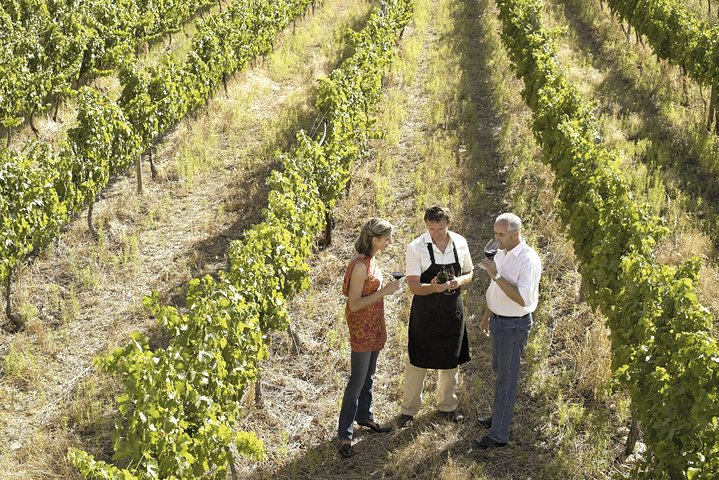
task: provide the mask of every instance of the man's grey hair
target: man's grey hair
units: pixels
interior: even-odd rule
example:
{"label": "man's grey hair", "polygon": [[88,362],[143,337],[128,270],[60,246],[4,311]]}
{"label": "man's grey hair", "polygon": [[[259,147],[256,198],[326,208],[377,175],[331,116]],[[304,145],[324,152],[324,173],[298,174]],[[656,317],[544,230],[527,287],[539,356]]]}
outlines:
{"label": "man's grey hair", "polygon": [[507,228],[508,232],[521,231],[522,223],[521,219],[515,214],[507,212],[500,215],[496,218],[495,223],[503,222],[507,224]]}

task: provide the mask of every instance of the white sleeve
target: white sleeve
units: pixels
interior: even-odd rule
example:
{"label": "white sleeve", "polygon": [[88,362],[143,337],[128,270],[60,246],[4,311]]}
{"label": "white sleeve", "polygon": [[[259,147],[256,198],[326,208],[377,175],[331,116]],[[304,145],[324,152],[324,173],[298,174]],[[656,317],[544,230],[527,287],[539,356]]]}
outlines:
{"label": "white sleeve", "polygon": [[406,252],[405,265],[405,274],[408,276],[420,276],[422,272],[421,259],[420,253],[418,251],[412,244],[408,244]]}
{"label": "white sleeve", "polygon": [[468,245],[462,258],[461,267],[461,273],[466,274],[472,272],[474,267],[469,250]]}
{"label": "white sleeve", "polygon": [[528,262],[521,266],[518,278],[517,288],[524,302],[525,306],[531,305],[535,296],[535,291],[538,287],[541,273],[541,265],[537,264],[534,262]]}

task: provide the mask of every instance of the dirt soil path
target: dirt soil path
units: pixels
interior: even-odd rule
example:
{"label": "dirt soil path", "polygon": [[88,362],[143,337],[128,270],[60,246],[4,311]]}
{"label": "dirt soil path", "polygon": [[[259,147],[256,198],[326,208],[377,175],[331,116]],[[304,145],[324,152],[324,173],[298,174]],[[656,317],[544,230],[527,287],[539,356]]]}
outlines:
{"label": "dirt soil path", "polygon": [[[348,373],[350,355],[341,286],[344,270],[353,253],[353,241],[362,224],[372,216],[382,216],[395,225],[394,246],[377,258],[384,273],[403,268],[406,244],[424,231],[423,208],[436,201],[450,205],[455,216],[453,229],[468,238],[474,261],[478,263],[483,245],[490,238],[494,216],[509,208],[506,175],[498,143],[502,115],[495,110],[490,79],[493,66],[488,54],[491,49],[477,28],[487,14],[485,2],[417,2],[414,22],[405,30],[400,49],[401,59],[387,78],[378,127],[387,133],[385,141],[374,143],[366,162],[353,168],[351,193],[336,208],[337,223],[332,246],[313,258],[313,280],[311,288],[292,302],[292,322],[303,339],[304,351],[294,356],[287,334],[273,335],[269,357],[263,371],[263,409],[248,404],[247,416],[240,428],[256,432],[266,443],[269,458],[265,465],[247,461],[242,467],[242,478],[342,479],[389,478],[497,478],[494,474],[505,470],[508,458],[517,455],[517,449],[505,455],[483,457],[471,449],[471,439],[482,432],[475,419],[489,413],[493,381],[489,368],[489,340],[479,334],[477,325],[488,280],[477,270],[474,283],[466,290],[465,303],[473,361],[461,367],[458,395],[467,420],[463,425],[451,424],[438,415],[433,402],[436,373],[430,373],[425,382],[424,406],[411,427],[376,436],[359,426],[355,431],[355,448],[361,453],[349,461],[337,456],[336,425],[341,397]],[[374,416],[381,423],[392,423],[398,414],[406,359],[407,325],[411,295],[405,287],[404,292],[385,299],[388,341],[379,358],[373,393]],[[520,462],[513,468],[519,473],[531,471],[532,463]],[[529,442],[519,448],[533,454],[535,450]],[[434,159],[449,154],[452,162]],[[438,122],[436,111],[446,112]],[[453,59],[443,64],[442,56]],[[530,425],[521,425],[522,434]]]}

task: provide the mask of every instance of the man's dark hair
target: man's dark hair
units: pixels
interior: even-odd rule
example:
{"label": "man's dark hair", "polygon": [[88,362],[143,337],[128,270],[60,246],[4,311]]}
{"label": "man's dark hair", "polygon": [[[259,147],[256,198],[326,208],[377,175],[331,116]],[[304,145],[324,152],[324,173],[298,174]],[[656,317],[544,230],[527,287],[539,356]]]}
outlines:
{"label": "man's dark hair", "polygon": [[451,219],[450,212],[448,208],[437,205],[433,205],[425,210],[424,221],[435,222],[440,222],[445,221],[450,224]]}

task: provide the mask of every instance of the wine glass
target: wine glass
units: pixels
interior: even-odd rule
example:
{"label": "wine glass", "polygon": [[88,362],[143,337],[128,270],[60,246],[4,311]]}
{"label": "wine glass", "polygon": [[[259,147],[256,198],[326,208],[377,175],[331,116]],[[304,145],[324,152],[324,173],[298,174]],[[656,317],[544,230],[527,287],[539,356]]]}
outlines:
{"label": "wine glass", "polygon": [[399,281],[400,280],[405,276],[404,272],[400,271],[393,271],[392,274],[395,280]]}
{"label": "wine glass", "polygon": [[[485,246],[484,249],[485,258],[490,259],[488,260],[493,260],[498,250],[498,244],[496,239],[490,239]],[[478,267],[486,271],[486,267],[480,263]]]}
{"label": "wine glass", "polygon": [[[454,268],[450,266],[446,266],[441,269],[445,272],[446,276],[447,282],[451,281],[455,279]],[[445,295],[452,295],[456,292],[455,291],[451,289],[447,290],[443,292]]]}

